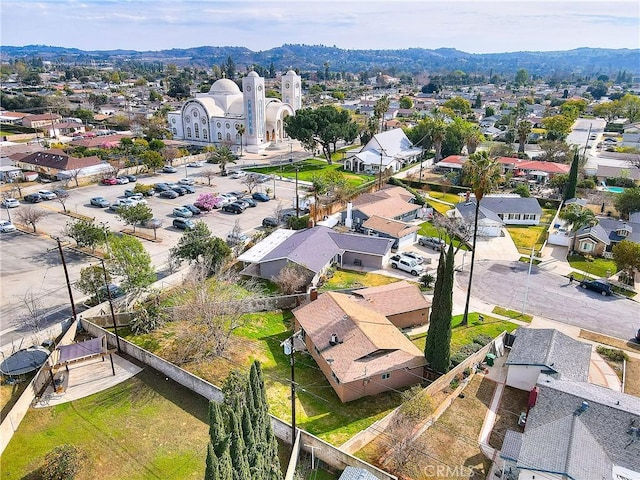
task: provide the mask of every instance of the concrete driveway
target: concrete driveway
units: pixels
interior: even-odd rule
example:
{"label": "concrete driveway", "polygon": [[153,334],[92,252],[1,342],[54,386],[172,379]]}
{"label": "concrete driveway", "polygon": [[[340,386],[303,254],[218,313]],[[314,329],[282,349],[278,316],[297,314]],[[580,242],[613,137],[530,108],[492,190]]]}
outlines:
{"label": "concrete driveway", "polygon": [[[499,261],[483,262],[476,262],[472,290],[472,297],[488,304],[497,305],[521,312],[527,295],[525,312],[531,314],[626,340],[632,337],[640,326],[640,304],[621,296],[605,297],[597,293],[581,289],[576,283],[570,284],[565,277],[545,271],[534,266],[531,275],[527,275],[528,265],[524,263]],[[457,274],[456,281],[461,289],[466,290],[468,282],[468,268]]]}

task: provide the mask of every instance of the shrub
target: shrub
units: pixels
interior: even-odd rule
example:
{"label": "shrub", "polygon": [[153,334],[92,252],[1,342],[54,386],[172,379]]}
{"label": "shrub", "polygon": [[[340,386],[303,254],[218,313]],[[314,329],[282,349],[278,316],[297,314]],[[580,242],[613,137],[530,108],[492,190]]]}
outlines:
{"label": "shrub", "polygon": [[56,447],[45,455],[45,462],[42,471],[42,480],[73,480],[78,472],[80,471],[81,465],[86,456],[78,447],[68,444],[64,444]]}
{"label": "shrub", "polygon": [[464,345],[460,348],[459,353],[464,353],[466,358],[467,357],[480,350],[483,346],[482,344],[476,343],[474,338],[474,342],[469,344]]}
{"label": "shrub", "polygon": [[464,361],[469,356],[461,352],[456,352],[458,353],[453,354],[450,358],[451,365],[454,367],[458,365]]}
{"label": "shrub", "polygon": [[617,362],[628,361],[628,355],[623,351],[619,349],[615,349],[602,346],[598,346],[596,350],[598,354],[610,360],[610,361]]}
{"label": "shrub", "polygon": [[587,189],[595,189],[596,185],[593,179],[585,179],[580,182],[579,182],[577,186],[578,188]]}
{"label": "shrub", "polygon": [[483,346],[487,345],[492,342],[493,339],[489,336],[488,335],[480,334],[473,338],[473,343],[476,344]]}

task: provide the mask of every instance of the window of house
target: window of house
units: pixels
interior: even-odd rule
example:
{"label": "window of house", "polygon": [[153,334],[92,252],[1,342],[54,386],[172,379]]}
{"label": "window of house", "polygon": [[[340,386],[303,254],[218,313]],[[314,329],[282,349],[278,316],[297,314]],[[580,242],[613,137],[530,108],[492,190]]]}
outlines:
{"label": "window of house", "polygon": [[206,141],[208,138],[208,131],[205,129],[203,129],[203,137]]}
{"label": "window of house", "polygon": [[228,133],[226,135],[226,139],[229,143],[231,140],[231,135],[232,134]]}
{"label": "window of house", "polygon": [[381,379],[384,380],[389,379],[391,375],[391,373],[385,373],[381,375]]}
{"label": "window of house", "polygon": [[594,246],[592,242],[586,241],[580,243],[580,250],[585,252],[589,252],[593,250]]}
{"label": "window of house", "polygon": [[173,135],[176,136],[177,136],[177,130],[178,129],[174,128],[172,130]]}
{"label": "window of house", "polygon": [[220,132],[218,132],[217,136],[219,141],[223,140],[222,139],[222,133]]}
{"label": "window of house", "polygon": [[191,128],[189,127],[187,127],[187,137],[190,138],[191,138],[192,134],[191,132]]}
{"label": "window of house", "polygon": [[199,139],[200,137],[199,124],[195,123],[197,124],[194,124],[195,138]]}

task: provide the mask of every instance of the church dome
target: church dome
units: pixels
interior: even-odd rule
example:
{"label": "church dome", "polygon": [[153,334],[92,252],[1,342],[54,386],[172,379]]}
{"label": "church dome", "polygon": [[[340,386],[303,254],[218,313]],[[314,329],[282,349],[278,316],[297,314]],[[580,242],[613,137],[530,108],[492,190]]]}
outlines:
{"label": "church dome", "polygon": [[252,71],[247,74],[247,77],[259,77],[259,75],[254,71]]}
{"label": "church dome", "polygon": [[218,79],[211,87],[209,93],[214,94],[236,94],[241,93],[239,88],[236,83],[229,79]]}
{"label": "church dome", "polygon": [[296,71],[290,70],[285,74],[288,76],[298,75],[294,72]]}

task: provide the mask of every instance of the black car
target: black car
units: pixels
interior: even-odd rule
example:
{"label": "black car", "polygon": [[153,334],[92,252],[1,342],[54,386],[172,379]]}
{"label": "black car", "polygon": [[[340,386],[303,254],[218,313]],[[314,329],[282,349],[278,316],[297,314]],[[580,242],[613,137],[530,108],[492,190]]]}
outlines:
{"label": "black car", "polygon": [[170,190],[170,187],[165,183],[157,183],[154,185],[154,189],[159,192]]}
{"label": "black car", "polygon": [[234,202],[223,206],[222,209],[224,211],[236,214],[240,214],[244,212],[245,208],[244,206],[236,202]]}
{"label": "black car", "polygon": [[194,215],[198,215],[202,213],[200,209],[196,206],[191,204],[187,204],[182,206],[187,209]]}
{"label": "black car", "polygon": [[43,200],[42,196],[36,193],[32,193],[34,194],[29,194],[24,196],[24,200],[27,202],[32,203],[38,203],[43,201]]}
{"label": "black car", "polygon": [[613,288],[611,284],[606,281],[602,280],[584,280],[580,282],[580,286],[584,289],[588,289],[602,294],[604,296],[613,295]]}
{"label": "black car", "polygon": [[264,217],[262,221],[262,226],[265,228],[273,228],[277,227],[279,223],[277,219],[274,217]]}
{"label": "black car", "polygon": [[137,177],[134,175],[122,175],[122,177],[126,178],[130,181],[128,182],[135,182],[137,181]]}
{"label": "black car", "polygon": [[252,194],[252,198],[255,200],[262,202],[266,202],[270,200],[269,196],[267,194],[260,192],[256,192]]}
{"label": "black car", "polygon": [[244,198],[245,194],[244,192],[236,191],[230,191],[232,192],[227,192],[238,199]]}
{"label": "black car", "polygon": [[242,204],[246,207],[244,208],[256,207],[257,205],[256,201],[251,198],[239,198],[236,202]]}
{"label": "black car", "polygon": [[68,196],[69,194],[70,193],[66,190],[62,189],[54,189],[53,192],[59,198],[63,198]]}
{"label": "black car", "polygon": [[164,198],[174,199],[179,197],[179,194],[176,192],[170,189],[169,190],[165,190],[160,192],[159,197]]}
{"label": "black car", "polygon": [[172,190],[177,193],[181,196],[185,195],[187,192],[187,190],[183,187],[185,186],[174,184],[170,184],[169,187]]}
{"label": "black car", "polygon": [[185,218],[175,218],[173,221],[173,227],[184,230],[191,230],[195,228],[195,224],[192,220]]}
{"label": "black car", "polygon": [[181,188],[187,192],[185,193],[195,193],[195,187],[194,187],[190,185],[180,185]]}

